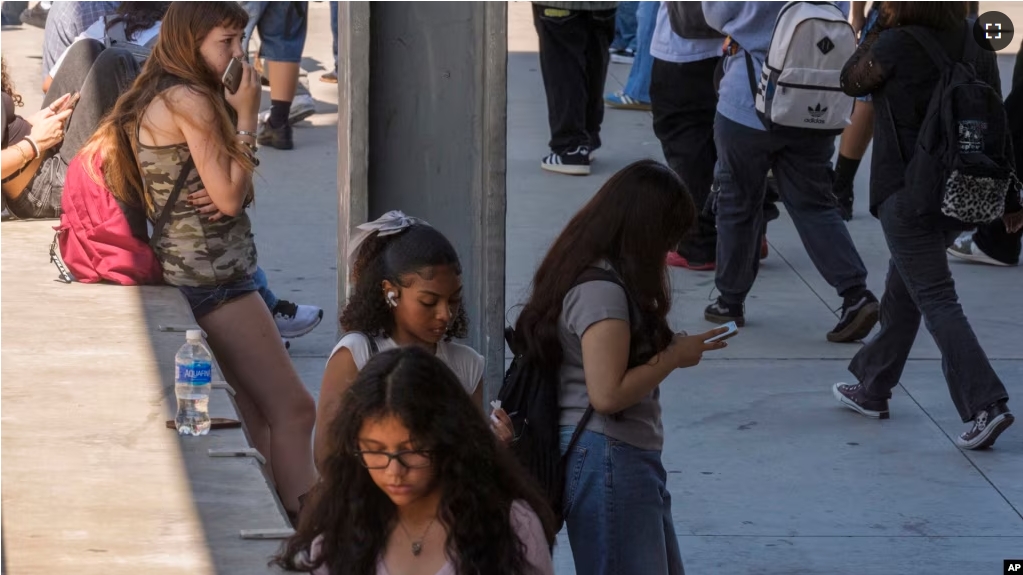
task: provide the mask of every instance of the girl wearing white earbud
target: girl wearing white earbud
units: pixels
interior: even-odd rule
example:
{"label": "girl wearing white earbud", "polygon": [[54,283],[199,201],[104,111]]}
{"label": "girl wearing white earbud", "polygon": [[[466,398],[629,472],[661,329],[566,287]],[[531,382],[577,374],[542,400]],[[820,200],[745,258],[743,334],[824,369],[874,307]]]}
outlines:
{"label": "girl wearing white earbud", "polygon": [[[377,220],[360,226],[350,241],[349,258],[350,280],[354,288],[340,318],[341,327],[347,332],[332,352],[323,377],[317,415],[314,450],[318,466],[331,451],[326,432],[347,390],[360,370],[375,352],[405,346],[420,346],[432,352],[452,370],[476,404],[482,408],[482,378],[484,371],[484,358],[470,347],[453,342],[451,338],[465,338],[468,331],[468,319],[462,303],[461,265],[456,250],[443,234],[425,222],[394,211],[386,214]],[[511,441],[513,434],[512,421],[502,409],[495,409],[492,430],[503,442]]]}

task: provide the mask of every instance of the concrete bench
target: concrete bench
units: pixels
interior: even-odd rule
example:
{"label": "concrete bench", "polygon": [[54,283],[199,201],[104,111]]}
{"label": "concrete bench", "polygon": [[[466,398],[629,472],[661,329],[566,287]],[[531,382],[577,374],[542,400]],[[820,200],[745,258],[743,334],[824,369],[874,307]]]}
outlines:
{"label": "concrete bench", "polygon": [[[255,458],[210,458],[209,449],[239,450],[250,447],[241,429],[213,430],[203,438],[180,437],[165,425],[176,409],[173,386],[174,354],[184,341],[184,333],[161,331],[160,326],[194,326],[188,305],[176,289],[168,287],[133,287],[60,283],[47,255],[55,222],[4,222],[0,236],[2,319],[2,496],[5,567],[13,575],[65,573],[246,574],[273,572],[266,564],[281,542],[242,540],[240,530],[286,528],[288,523]],[[227,392],[218,388],[211,398],[211,416],[239,418]]]}

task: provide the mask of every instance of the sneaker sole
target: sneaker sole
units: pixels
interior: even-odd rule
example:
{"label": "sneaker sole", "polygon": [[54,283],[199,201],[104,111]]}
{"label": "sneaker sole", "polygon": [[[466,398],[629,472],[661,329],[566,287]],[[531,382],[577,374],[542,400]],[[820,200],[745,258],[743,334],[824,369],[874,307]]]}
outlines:
{"label": "sneaker sole", "polygon": [[962,449],[973,450],[979,450],[986,449],[993,446],[998,436],[1014,423],[1014,416],[1010,413],[1005,413],[995,418],[973,442],[969,443],[960,443],[957,436],[956,445]]}
{"label": "sneaker sole", "polygon": [[1010,264],[996,260],[987,256],[983,256],[955,251],[953,248],[947,248],[947,253],[959,259],[979,263],[1002,267],[1012,267]]}
{"label": "sneaker sole", "polygon": [[546,171],[570,175],[590,175],[590,166],[574,165],[558,165],[541,163],[541,168]]}
{"label": "sneaker sole", "polygon": [[612,108],[626,110],[647,111],[651,111],[651,104],[635,103],[631,104],[627,103],[620,103],[605,99],[605,105]]}
{"label": "sneaker sole", "polygon": [[862,407],[841,393],[838,389],[838,384],[832,387],[834,397],[844,406],[868,418],[881,419],[890,419],[890,411],[878,411],[868,410]]}
{"label": "sneaker sole", "polygon": [[323,314],[321,310],[315,322],[311,324],[307,327],[301,330],[286,332],[281,331],[280,334],[282,338],[293,339],[307,334],[314,330],[322,320]]}
{"label": "sneaker sole", "polygon": [[741,316],[739,317],[712,314],[705,312],[705,319],[709,322],[717,324],[725,324],[734,321],[737,327],[745,327],[745,318]]}
{"label": "sneaker sole", "polygon": [[316,113],[315,107],[312,109],[307,109],[289,116],[289,122],[292,126],[310,117]]}
{"label": "sneaker sole", "polygon": [[840,332],[832,332],[827,334],[827,340],[830,342],[841,343],[848,343],[861,340],[866,337],[877,323],[879,316],[879,303],[870,303],[858,312],[856,317],[845,329]]}

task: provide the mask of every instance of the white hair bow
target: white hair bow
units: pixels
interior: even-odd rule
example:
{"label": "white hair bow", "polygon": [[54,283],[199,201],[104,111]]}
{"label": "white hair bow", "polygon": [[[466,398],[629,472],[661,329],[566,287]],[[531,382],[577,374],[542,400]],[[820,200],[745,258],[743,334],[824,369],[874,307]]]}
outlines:
{"label": "white hair bow", "polygon": [[386,213],[374,221],[365,223],[358,226],[349,241],[348,260],[350,274],[353,269],[358,252],[365,240],[376,232],[381,237],[400,233],[415,224],[427,224],[423,219],[407,216],[402,211],[394,210]]}

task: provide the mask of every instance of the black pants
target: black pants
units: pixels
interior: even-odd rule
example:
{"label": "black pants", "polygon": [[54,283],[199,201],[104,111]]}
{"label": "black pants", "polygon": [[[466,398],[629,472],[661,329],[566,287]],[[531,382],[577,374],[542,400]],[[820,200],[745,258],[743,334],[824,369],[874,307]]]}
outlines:
{"label": "black pants", "polygon": [[[714,79],[714,75],[721,58],[716,57],[689,63],[673,63],[654,58],[650,90],[654,131],[660,142],[667,163],[682,179],[689,191],[698,210],[697,223],[678,247],[677,252],[692,263],[715,263],[717,241],[716,218],[709,201],[717,156],[714,138],[714,121],[718,99]],[[764,200],[764,223],[780,216],[776,203],[779,198],[777,192],[769,186]]]}
{"label": "black pants", "polygon": [[140,71],[139,65],[128,51],[116,48],[104,49],[102,42],[86,39],[74,43],[69,50],[43,101],[43,106],[48,106],[65,94],[79,91],[80,99],[68,121],[64,138],[58,146],[48,151],[37,172],[19,197],[8,202],[11,211],[20,218],[51,218],[59,216],[64,183],[68,167],[74,157],[95,132],[101,120],[113,107],[120,95],[127,91]]}
{"label": "black pants", "polygon": [[539,51],[541,70],[546,92],[551,139],[549,145],[554,153],[564,153],[581,146],[594,150],[600,147],[600,129],[604,114],[603,92],[609,59],[609,46],[613,39],[615,27],[615,9],[595,11],[572,11],[547,7],[533,4],[534,24],[539,37]]}
{"label": "black pants", "polygon": [[899,383],[922,321],[934,339],[941,353],[943,370],[950,395],[963,422],[971,421],[977,413],[991,404],[1008,398],[1006,389],[991,365],[959,303],[945,250],[953,243],[958,233],[930,230],[903,218],[898,207],[900,191],[878,206],[877,213],[891,256],[884,294],[880,303],[880,332],[855,354],[849,368],[872,398],[890,398],[892,389]]}
{"label": "black pants", "polygon": [[720,58],[712,58],[690,63],[673,63],[654,58],[650,88],[654,132],[661,143],[664,156],[668,164],[681,178],[689,191],[698,211],[697,224],[679,246],[678,253],[691,261],[702,263],[715,262],[717,235],[714,215],[707,205],[714,176],[714,167],[717,157],[714,139],[714,120],[716,111],[717,97],[713,82],[713,75]]}
{"label": "black pants", "polygon": [[975,244],[987,255],[1003,263],[1014,265],[1018,263],[1021,255],[1021,239],[1023,239],[1023,229],[1013,234],[1008,233],[1002,220],[999,219],[978,229],[973,236]]}

